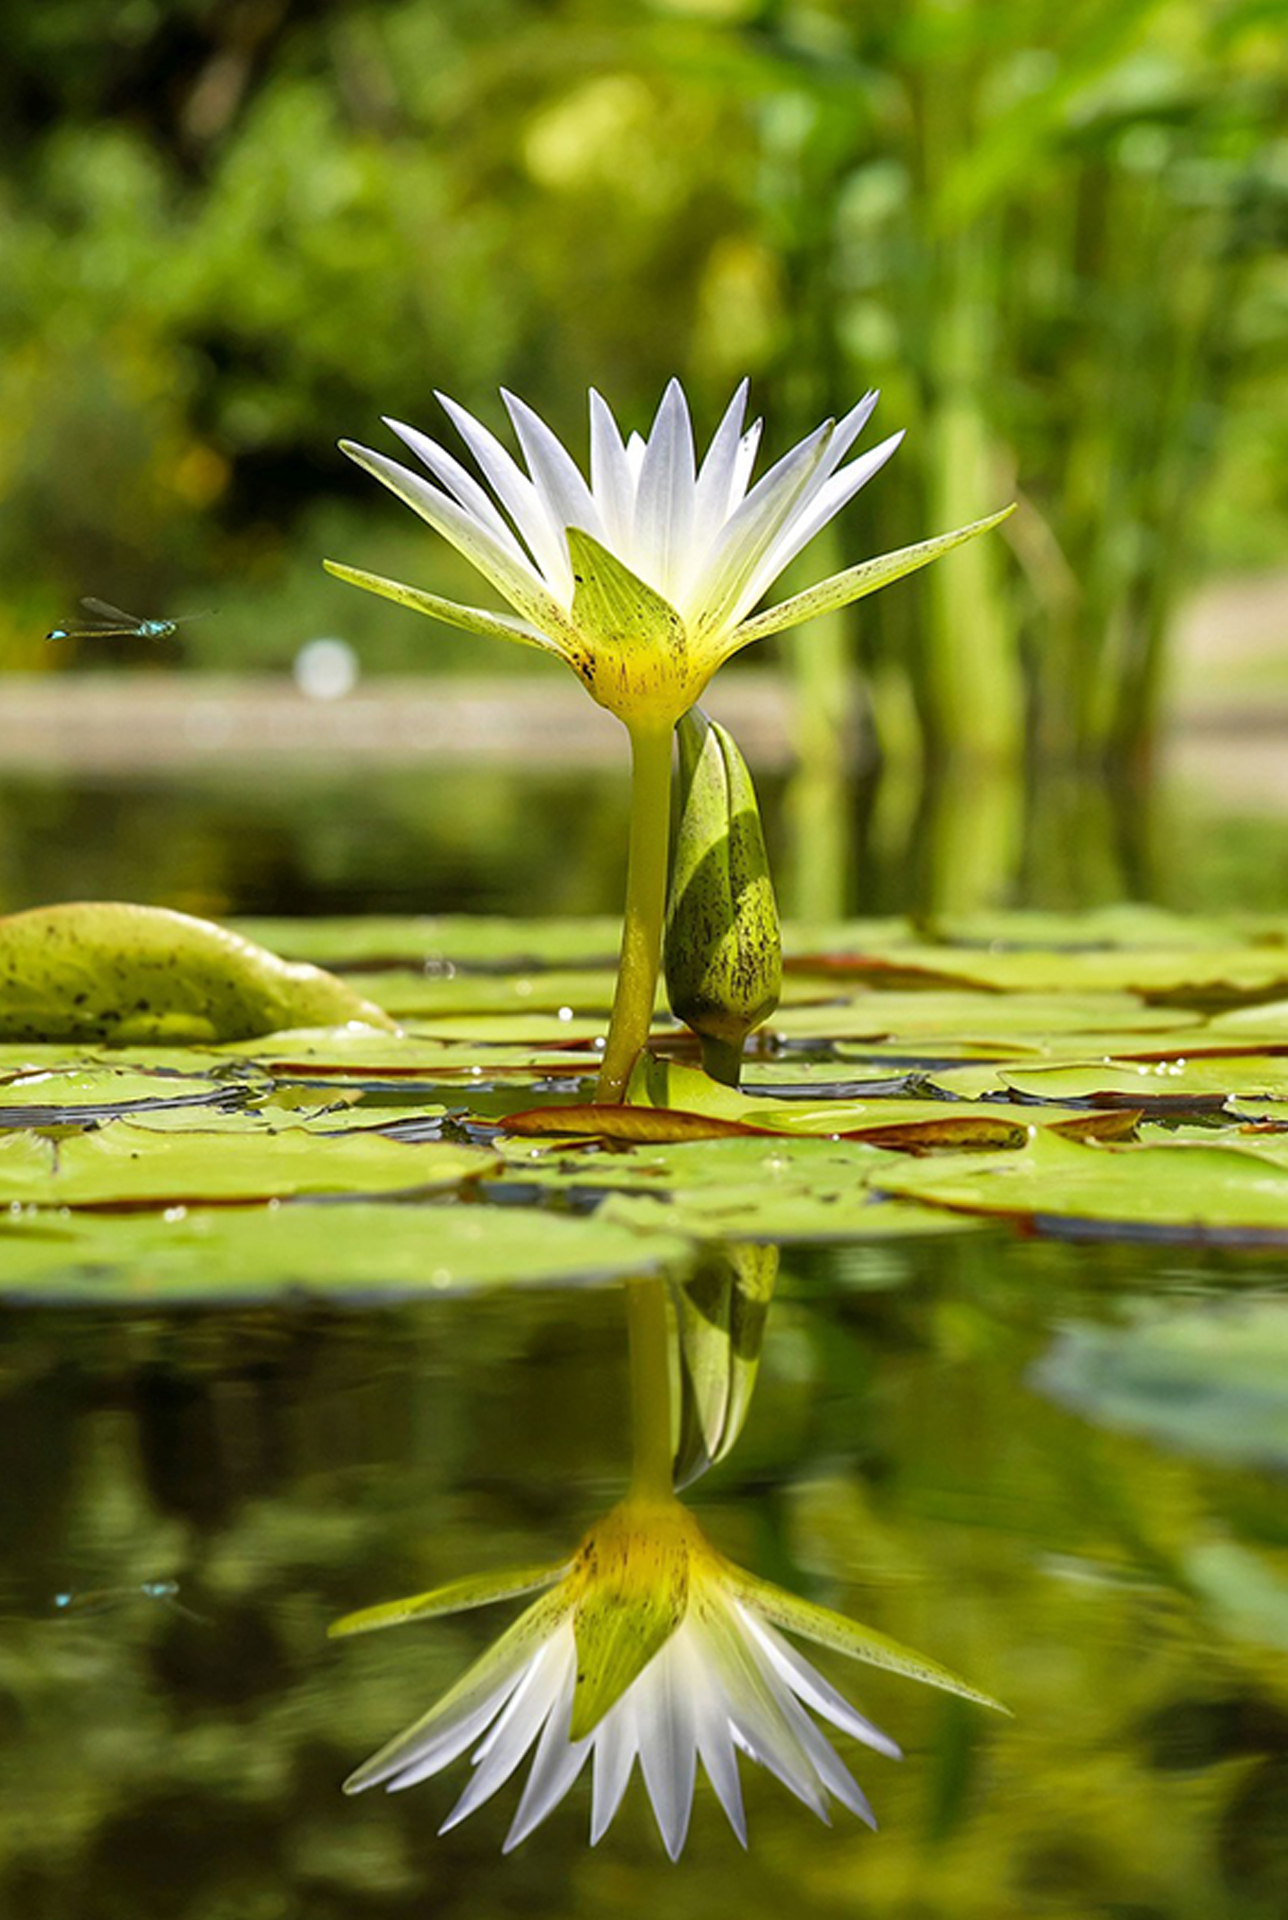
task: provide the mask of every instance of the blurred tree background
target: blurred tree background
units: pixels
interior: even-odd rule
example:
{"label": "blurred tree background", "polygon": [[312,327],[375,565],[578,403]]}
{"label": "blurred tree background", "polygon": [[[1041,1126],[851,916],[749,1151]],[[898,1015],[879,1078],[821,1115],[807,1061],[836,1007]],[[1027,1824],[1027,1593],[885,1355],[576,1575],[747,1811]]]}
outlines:
{"label": "blurred tree background", "polygon": [[0,83],[7,138],[0,177],[0,566],[0,664],[40,668],[42,632],[88,591],[155,613],[217,604],[220,618],[190,630],[193,664],[280,670],[311,633],[343,632],[371,670],[527,666],[338,590],[317,566],[327,552],[452,593],[466,586],[455,556],[349,470],[333,449],[340,433],[380,440],[379,412],[436,427],[435,386],[496,420],[498,384],[519,389],[579,448],[589,383],[643,425],[672,371],[685,377],[703,434],[744,371],[779,447],[874,383],[885,389],[880,425],[909,427],[908,445],[841,528],[842,563],[1020,500],[1006,543],[995,538],[860,610],[853,623],[884,728],[1013,753],[1024,732],[1046,752],[1087,756],[1148,739],[1177,593],[1207,572],[1274,561],[1288,532],[1288,269],[1278,245],[1288,224],[1288,6],[1281,0],[904,1],[891,8],[812,0],[47,0],[11,21]]}

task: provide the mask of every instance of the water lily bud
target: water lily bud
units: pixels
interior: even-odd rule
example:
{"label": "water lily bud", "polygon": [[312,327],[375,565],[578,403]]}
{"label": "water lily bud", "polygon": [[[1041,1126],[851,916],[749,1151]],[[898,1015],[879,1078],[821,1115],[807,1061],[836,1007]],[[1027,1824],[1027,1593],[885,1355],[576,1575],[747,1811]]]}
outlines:
{"label": "water lily bud", "polygon": [[781,984],[781,933],[755,792],[749,772],[730,734],[695,707],[678,724],[679,763],[677,825],[672,853],[663,959],[668,995],[673,1012],[701,1037],[705,1067],[713,1078],[737,1086],[745,1038],[777,1007]]}

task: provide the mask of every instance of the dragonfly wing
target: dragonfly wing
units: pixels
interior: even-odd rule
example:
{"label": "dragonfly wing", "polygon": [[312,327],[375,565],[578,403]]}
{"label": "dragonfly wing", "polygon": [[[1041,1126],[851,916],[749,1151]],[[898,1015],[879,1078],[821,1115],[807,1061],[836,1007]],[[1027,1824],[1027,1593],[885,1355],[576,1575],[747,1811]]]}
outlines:
{"label": "dragonfly wing", "polygon": [[136,617],[100,599],[93,597],[83,597],[80,604],[89,612],[100,618],[122,626],[127,630],[136,629],[141,623]]}

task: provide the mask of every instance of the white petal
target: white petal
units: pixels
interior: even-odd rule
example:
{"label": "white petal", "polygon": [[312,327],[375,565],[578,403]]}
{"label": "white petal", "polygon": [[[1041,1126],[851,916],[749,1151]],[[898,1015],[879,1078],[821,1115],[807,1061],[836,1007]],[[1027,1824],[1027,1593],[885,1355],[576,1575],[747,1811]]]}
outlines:
{"label": "white petal", "polygon": [[536,486],[491,432],[457,403],[440,392],[437,397],[462,436],[487,480],[510,515],[548,585],[564,599],[570,593],[571,579],[561,529],[551,518]]}
{"label": "white petal", "polygon": [[765,1648],[769,1658],[801,1700],[841,1729],[875,1750],[895,1760],[902,1759],[902,1751],[893,1740],[851,1705],[837,1689],[773,1628],[740,1603],[738,1609],[749,1629]]}
{"label": "white petal", "polygon": [[825,1789],[875,1831],[877,1827],[876,1817],[865,1794],[825,1737],[801,1709],[800,1737]]}
{"label": "white petal", "polygon": [[634,523],[635,503],[635,483],[616,422],[609,407],[597,391],[591,389],[589,397],[591,486],[604,526],[608,544],[623,557],[627,557]]}
{"label": "white petal", "polygon": [[892,456],[905,436],[901,430],[826,480],[812,496],[801,503],[777,535],[739,597],[730,618],[734,623],[749,613],[789,563]]}
{"label": "white petal", "polygon": [[344,1784],[346,1792],[356,1792],[410,1769],[423,1769],[398,1783],[405,1784],[439,1770],[467,1746],[504,1706],[548,1637],[570,1618],[564,1597],[557,1592],[548,1594],[527,1609],[469,1669],[429,1712],[395,1737],[352,1774]]}
{"label": "white petal", "polygon": [[745,498],[759,448],[763,431],[763,419],[756,419],[742,437],[737,450],[730,486],[730,493],[727,512],[732,513]]}
{"label": "white petal", "polygon": [[668,596],[687,563],[694,505],[694,452],[691,421],[682,388],[674,378],[668,384],[654,422],[641,465],[637,491],[631,563],[646,581]]}
{"label": "white petal", "polygon": [[639,1729],[633,1701],[633,1689],[628,1689],[599,1724],[592,1737],[594,1745],[594,1766],[591,1844],[597,1844],[616,1814],[630,1777],[639,1748]]}
{"label": "white petal", "polygon": [[833,426],[827,422],[782,458],[755,486],[725,526],[707,560],[702,578],[694,585],[693,623],[709,636],[727,626],[730,612],[824,457]]}
{"label": "white petal", "polygon": [[560,528],[579,526],[602,541],[605,537],[602,522],[589,487],[575,463],[555,434],[527,404],[502,388],[502,398],[513,424],[531,475],[551,519]]}
{"label": "white petal", "polygon": [[532,570],[530,559],[523,551],[490,495],[448,451],[419,430],[386,416],[384,422],[455,497],[464,508],[488,528],[516,559]]}
{"label": "white petal", "polygon": [[[697,476],[693,536],[695,546],[707,547],[730,512],[734,479],[737,468],[749,383],[745,378],[738,386],[712,439]],[[745,493],[745,481],[737,499]]]}
{"label": "white petal", "polygon": [[384,455],[348,442],[340,443],[347,455],[387,486],[465,556],[525,618],[544,631],[556,635],[572,633],[565,611],[526,562],[517,560],[486,526],[440,489]]}
{"label": "white petal", "polygon": [[559,1694],[547,1719],[516,1814],[503,1846],[505,1854],[519,1845],[563,1798],[579,1774],[591,1750],[592,1735],[573,1744],[569,1737],[576,1668],[575,1644],[569,1634]]}
{"label": "white petal", "polygon": [[641,1768],[668,1856],[677,1859],[683,1847],[691,1815],[696,1769],[696,1743],[690,1703],[691,1666],[686,1657],[686,1638],[682,1627],[636,1680],[632,1688],[638,1720]]}
{"label": "white petal", "polygon": [[867,423],[876,407],[880,397],[879,390],[869,390],[853,408],[837,422],[832,441],[829,447],[827,466],[834,472]]}

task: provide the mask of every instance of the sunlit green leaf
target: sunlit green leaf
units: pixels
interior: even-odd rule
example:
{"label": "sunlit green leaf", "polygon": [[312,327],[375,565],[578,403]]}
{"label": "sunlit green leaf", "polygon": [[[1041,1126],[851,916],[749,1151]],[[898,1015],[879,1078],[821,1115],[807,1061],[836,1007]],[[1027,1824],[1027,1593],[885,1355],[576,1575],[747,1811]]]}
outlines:
{"label": "sunlit green leaf", "polygon": [[495,1168],[495,1157],[482,1148],[437,1141],[409,1144],[362,1132],[328,1139],[298,1127],[271,1133],[215,1131],[157,1132],[120,1120],[98,1131],[53,1141],[31,1133],[0,1135],[0,1203],[54,1207],[164,1207],[205,1202],[243,1202],[309,1194],[363,1194],[451,1186]]}
{"label": "sunlit green leaf", "polygon": [[589,1285],[655,1273],[687,1257],[689,1242],[671,1233],[646,1237],[609,1221],[567,1216],[535,1209],[294,1201],[275,1207],[206,1208],[105,1216],[30,1214],[0,1219],[0,1299],[63,1305],[150,1307],[225,1304],[316,1296],[357,1304],[420,1299],[525,1285]]}
{"label": "sunlit green leaf", "polygon": [[341,980],[308,965],[290,964],[225,929],[187,915],[131,903],[93,902],[34,909],[0,918],[0,1039],[57,1042],[215,1041],[307,1025],[340,1025],[357,1020],[374,1027],[390,1027],[388,1016]]}

